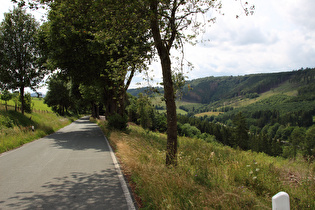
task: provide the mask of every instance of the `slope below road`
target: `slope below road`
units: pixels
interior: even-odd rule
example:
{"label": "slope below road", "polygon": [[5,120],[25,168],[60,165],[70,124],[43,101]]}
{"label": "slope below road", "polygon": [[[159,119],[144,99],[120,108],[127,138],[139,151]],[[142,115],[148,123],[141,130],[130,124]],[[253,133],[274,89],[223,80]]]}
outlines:
{"label": "slope below road", "polygon": [[86,117],[78,120],[66,127],[51,135],[28,144],[18,149],[5,153],[0,156],[0,209],[110,209],[130,209],[134,208],[130,198],[126,197],[119,178],[119,172],[117,172],[112,156],[111,151],[100,129],[96,124],[92,123]]}

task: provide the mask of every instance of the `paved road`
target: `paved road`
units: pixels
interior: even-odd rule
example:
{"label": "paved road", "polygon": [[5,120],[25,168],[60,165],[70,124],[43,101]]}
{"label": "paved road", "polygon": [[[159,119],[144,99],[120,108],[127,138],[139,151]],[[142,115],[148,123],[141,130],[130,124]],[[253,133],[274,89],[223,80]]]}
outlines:
{"label": "paved road", "polygon": [[89,122],[87,116],[60,130],[54,134],[25,145],[18,149],[0,155],[0,209],[132,209],[133,207],[130,198],[126,197],[126,189],[122,184],[121,174],[115,169],[115,159],[113,163],[111,151],[101,131],[97,125]]}

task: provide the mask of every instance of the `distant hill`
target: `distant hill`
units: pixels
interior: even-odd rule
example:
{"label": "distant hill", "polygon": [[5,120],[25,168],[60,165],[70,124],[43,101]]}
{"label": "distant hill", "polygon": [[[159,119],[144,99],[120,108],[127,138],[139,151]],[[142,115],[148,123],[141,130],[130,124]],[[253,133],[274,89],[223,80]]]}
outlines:
{"label": "distant hill", "polygon": [[146,94],[150,96],[152,96],[156,94],[156,93],[160,93],[163,94],[164,92],[163,88],[159,87],[141,87],[143,88],[129,89],[127,90],[127,94],[128,93],[134,96],[138,96],[139,93]]}
{"label": "distant hill", "polygon": [[40,92],[37,93],[31,93],[31,97],[39,98],[43,98],[46,96],[44,95]]}
{"label": "distant hill", "polygon": [[[304,87],[304,91],[314,90],[307,87],[315,82],[315,68],[308,68],[295,71],[275,73],[253,74],[242,76],[232,76],[212,77],[208,77],[187,81],[183,89],[183,94],[181,100],[186,102],[206,104],[213,103],[217,101],[231,99],[235,97],[252,98],[258,97],[261,94],[276,88],[286,83],[289,83],[289,91],[297,90]],[[127,92],[136,97],[140,93],[145,93],[151,95],[156,92],[163,93],[163,88],[158,87],[154,88],[142,87],[144,88],[130,89]]]}
{"label": "distant hill", "polygon": [[256,74],[241,76],[208,77],[194,80],[190,81],[187,81],[187,85],[184,87],[182,100],[190,102],[194,102],[206,104],[220,100],[225,99],[229,99],[235,97],[245,97],[249,98],[258,96],[260,94],[268,91],[275,88],[279,87],[282,83],[288,82],[292,84],[296,89],[301,86],[304,86],[310,84],[315,81],[315,69],[306,68],[302,70],[287,72],[276,73]]}
{"label": "distant hill", "polygon": [[[177,106],[178,110],[186,112],[189,116],[211,116],[211,120],[215,120],[222,123],[226,123],[241,111],[251,124],[261,128],[267,124],[279,123],[285,125],[289,124],[305,127],[312,125],[315,120],[315,68],[307,68],[289,72],[258,74],[254,74],[241,76],[208,77],[187,81],[182,93],[181,101],[177,101]],[[165,107],[164,102],[157,100],[153,100],[158,107]],[[146,90],[145,88],[130,91],[135,95]]]}

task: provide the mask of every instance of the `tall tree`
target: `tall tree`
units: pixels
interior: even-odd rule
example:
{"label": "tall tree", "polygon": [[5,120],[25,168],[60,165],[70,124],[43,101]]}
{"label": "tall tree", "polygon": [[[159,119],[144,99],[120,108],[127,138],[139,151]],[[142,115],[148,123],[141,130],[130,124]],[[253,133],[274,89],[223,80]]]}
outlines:
{"label": "tall tree", "polygon": [[248,149],[249,141],[248,129],[247,126],[246,119],[243,115],[242,112],[240,112],[234,117],[233,122],[234,126],[235,124],[234,133],[234,141],[235,141],[233,146],[239,146],[240,148],[245,150]]}
{"label": "tall tree", "polygon": [[[206,17],[206,13],[211,9],[221,9],[221,3],[214,0],[202,0],[198,1],[192,0],[185,1],[181,0],[147,0],[147,7],[149,11],[149,19],[151,32],[154,40],[155,47],[158,53],[160,60],[162,69],[164,90],[164,95],[167,111],[167,125],[168,123],[167,138],[166,165],[177,165],[177,126],[176,109],[174,89],[174,84],[171,76],[174,75],[174,68],[172,68],[172,63],[170,57],[170,52],[172,48],[178,49],[182,49],[184,42],[189,42],[193,39],[196,38],[199,33],[204,31],[206,25],[215,19]],[[247,2],[243,8],[246,15],[252,14],[254,7],[247,8],[248,4]],[[205,17],[200,19],[199,15]]]}
{"label": "tall tree", "polygon": [[39,25],[31,15],[26,13],[21,7],[14,7],[13,11],[5,14],[5,17],[0,27],[0,84],[2,88],[15,90],[19,88],[21,100],[21,111],[24,115],[24,90],[26,87],[35,88],[42,80],[46,72],[42,65],[38,48],[37,35],[38,27]]}
{"label": "tall tree", "polygon": [[199,32],[198,28],[202,26],[201,22],[197,21],[196,15],[200,14],[204,14],[212,8],[221,6],[214,1],[207,0],[199,1],[186,1],[172,0],[168,1],[160,0],[149,0],[149,6],[150,14],[149,12],[150,27],[156,49],[160,59],[163,77],[164,94],[167,110],[167,125],[168,123],[167,138],[166,165],[177,165],[177,122],[174,86],[172,78],[173,73],[171,64],[170,51],[173,47],[177,48],[182,46],[185,40],[196,37],[197,33],[193,33],[192,35],[185,35],[185,30],[193,28],[193,32]]}

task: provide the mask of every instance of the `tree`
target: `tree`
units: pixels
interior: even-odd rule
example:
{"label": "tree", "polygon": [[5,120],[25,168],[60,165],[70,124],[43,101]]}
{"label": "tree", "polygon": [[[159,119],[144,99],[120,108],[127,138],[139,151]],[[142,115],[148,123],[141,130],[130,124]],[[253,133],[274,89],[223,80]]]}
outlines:
{"label": "tree", "polygon": [[291,156],[295,159],[295,158],[297,154],[297,150],[299,145],[304,142],[305,134],[305,129],[300,127],[295,127],[291,134],[291,135],[289,139],[290,143],[291,143],[290,147],[292,152]]}
{"label": "tree", "polygon": [[248,130],[246,124],[246,119],[243,115],[242,112],[239,112],[235,117],[233,120],[233,124],[235,125],[234,134],[235,145],[233,146],[238,146],[243,149],[245,150],[249,148],[248,147],[249,143],[248,144],[249,139]]}
{"label": "tree", "polygon": [[19,7],[18,8],[14,7],[13,11],[5,14],[5,17],[0,27],[0,84],[5,89],[13,89],[11,90],[19,89],[21,100],[21,111],[24,115],[25,104],[24,97],[24,88],[29,87],[33,89],[41,82],[46,72],[41,63],[40,52],[38,49],[37,34],[38,28],[38,24],[33,17],[25,12],[26,11]]}
{"label": "tree", "polygon": [[5,102],[5,106],[7,112],[7,101],[11,100],[12,99],[12,95],[8,90],[4,90],[1,95],[1,100],[4,100]]}
{"label": "tree", "polygon": [[306,135],[304,143],[302,144],[302,148],[304,156],[308,156],[312,158],[313,160],[315,157],[315,126],[313,125],[306,131]]}
{"label": "tree", "polygon": [[[155,47],[158,53],[160,59],[162,70],[164,91],[164,95],[167,111],[167,126],[168,124],[167,134],[166,165],[177,165],[177,120],[174,87],[172,79],[172,72],[170,54],[171,48],[175,46],[176,48],[182,44],[182,38],[184,37],[183,30],[188,28],[188,27],[192,22],[192,16],[197,13],[205,13],[209,8],[214,6],[211,1],[208,1],[207,9],[205,10],[201,9],[197,2],[189,1],[190,2],[176,0],[168,1],[150,0],[149,8],[150,10],[150,28],[153,36]],[[174,41],[177,41],[175,45]]]}
{"label": "tree", "polygon": [[99,107],[101,100],[101,95],[103,94],[99,94],[102,92],[102,88],[95,86],[90,86],[81,84],[79,87],[79,90],[83,99],[89,103],[91,104],[92,117],[95,118],[99,118]]}
{"label": "tree", "polygon": [[[177,165],[177,126],[176,109],[174,89],[174,84],[172,78],[174,73],[171,65],[170,52],[172,48],[178,49],[183,47],[184,42],[196,38],[200,31],[202,33],[206,24],[213,21],[213,18],[203,22],[199,21],[198,15],[205,15],[211,8],[220,9],[222,5],[214,0],[207,0],[195,1],[191,0],[187,1],[177,0],[147,0],[149,7],[149,15],[150,29],[154,40],[154,44],[159,56],[161,64],[163,77],[164,95],[167,111],[167,125],[168,123],[167,138],[166,165]],[[252,11],[244,6],[245,13],[246,15],[250,14],[255,7],[251,7]],[[192,32],[191,34],[187,34],[188,30]]]}
{"label": "tree", "polygon": [[139,123],[144,129],[151,128],[153,122],[151,121],[154,120],[150,117],[150,113],[153,109],[153,108],[150,101],[149,100],[148,96],[144,95],[141,92],[137,100],[137,107],[138,121]]}
{"label": "tree", "polygon": [[68,109],[70,106],[70,90],[68,84],[69,83],[56,74],[51,76],[48,82],[48,91],[45,98],[44,99],[44,103],[45,103],[50,107],[52,107],[53,111],[57,112],[59,115],[63,115],[67,113]]}

